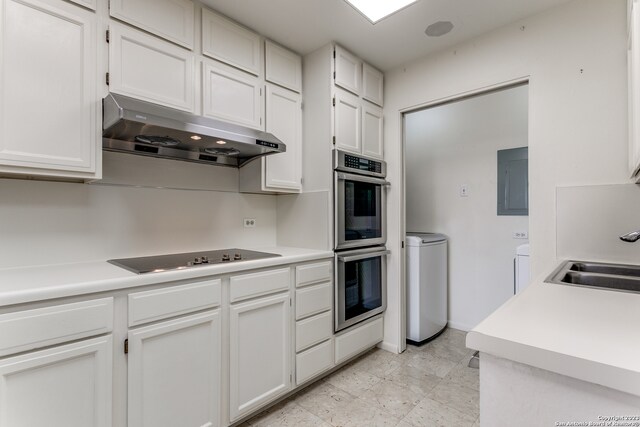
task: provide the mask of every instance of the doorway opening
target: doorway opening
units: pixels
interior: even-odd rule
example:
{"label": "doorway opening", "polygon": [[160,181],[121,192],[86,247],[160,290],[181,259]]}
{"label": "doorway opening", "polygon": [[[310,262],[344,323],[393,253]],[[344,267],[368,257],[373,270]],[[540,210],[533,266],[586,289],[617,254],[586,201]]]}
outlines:
{"label": "doorway opening", "polygon": [[[405,233],[443,233],[448,239],[447,262],[447,306],[445,322],[452,328],[467,331],[471,329],[501,305],[515,293],[515,262],[517,247],[528,244],[529,232],[528,203],[528,81],[428,105],[403,113],[403,121],[405,192]],[[412,285],[408,273],[406,277],[406,295]],[[412,314],[407,311],[407,326]]]}

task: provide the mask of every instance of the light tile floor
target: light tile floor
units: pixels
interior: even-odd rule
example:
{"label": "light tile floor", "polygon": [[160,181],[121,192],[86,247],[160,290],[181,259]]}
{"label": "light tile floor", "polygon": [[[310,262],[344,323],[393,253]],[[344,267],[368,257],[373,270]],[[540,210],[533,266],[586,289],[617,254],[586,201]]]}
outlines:
{"label": "light tile floor", "polygon": [[313,426],[332,427],[475,427],[479,426],[479,373],[477,369],[467,368],[467,363],[474,352],[464,347],[465,333],[454,329],[448,329],[433,341],[420,347],[408,346],[404,353],[397,355],[378,349],[374,349],[329,376],[313,384],[280,403],[242,424],[242,427],[290,426],[295,427]]}

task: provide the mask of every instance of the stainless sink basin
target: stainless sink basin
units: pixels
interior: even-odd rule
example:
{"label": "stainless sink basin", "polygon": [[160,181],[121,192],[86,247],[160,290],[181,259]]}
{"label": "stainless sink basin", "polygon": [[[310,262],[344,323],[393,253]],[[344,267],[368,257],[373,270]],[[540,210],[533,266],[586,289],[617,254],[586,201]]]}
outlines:
{"label": "stainless sink basin", "polygon": [[589,262],[573,262],[569,270],[590,273],[597,273],[601,274],[625,276],[640,277],[640,266],[608,264]]}
{"label": "stainless sink basin", "polygon": [[599,288],[627,292],[635,292],[640,293],[640,266],[612,264],[591,262],[570,261],[566,261],[547,278],[546,282],[550,283],[568,285]]}

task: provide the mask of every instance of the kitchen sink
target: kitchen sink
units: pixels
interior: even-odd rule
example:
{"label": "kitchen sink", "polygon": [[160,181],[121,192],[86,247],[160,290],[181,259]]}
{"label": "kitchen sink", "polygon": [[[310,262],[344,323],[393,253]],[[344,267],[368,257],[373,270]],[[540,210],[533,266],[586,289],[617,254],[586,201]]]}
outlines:
{"label": "kitchen sink", "polygon": [[624,276],[640,277],[640,266],[607,264],[590,262],[573,262],[569,270],[590,273],[595,273],[611,275]]}
{"label": "kitchen sink", "polygon": [[546,282],[549,283],[597,288],[628,292],[635,292],[640,293],[640,266],[576,261],[566,261],[547,278]]}

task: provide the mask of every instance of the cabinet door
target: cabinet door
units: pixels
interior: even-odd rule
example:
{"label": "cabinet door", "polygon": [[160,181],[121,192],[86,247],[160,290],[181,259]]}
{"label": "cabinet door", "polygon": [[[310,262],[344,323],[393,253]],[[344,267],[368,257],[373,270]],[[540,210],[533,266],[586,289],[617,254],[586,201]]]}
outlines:
{"label": "cabinet door", "polygon": [[110,66],[110,91],[139,99],[190,112],[194,112],[194,56],[186,50],[152,36],[112,23],[110,30],[109,60]]}
{"label": "cabinet door", "polygon": [[362,106],[362,153],[365,155],[382,159],[383,157],[383,112],[381,108],[373,105],[365,101]]}
{"label": "cabinet door", "polygon": [[361,81],[362,63],[358,58],[336,44],[334,53],[335,61],[335,74],[334,78],[335,84],[351,92],[359,95],[361,90]]}
{"label": "cabinet door", "polygon": [[357,153],[361,152],[361,137],[360,133],[361,121],[361,112],[360,99],[356,96],[344,91],[336,90],[334,113],[334,131],[336,148]]}
{"label": "cabinet door", "polygon": [[274,43],[267,40],[265,43],[265,79],[270,82],[292,90],[296,92],[300,93],[302,88],[302,61],[300,56]]}
{"label": "cabinet door", "polygon": [[185,317],[134,330],[129,332],[128,379],[128,425],[139,427],[211,427],[219,425],[220,361],[220,317],[219,310]]}
{"label": "cabinet door", "polygon": [[286,152],[265,157],[266,168],[265,175],[265,186],[271,189],[301,191],[301,158],[302,126],[301,95],[272,85],[266,85],[266,111],[267,115],[266,130],[282,140],[286,145]]}
{"label": "cabinet door", "polygon": [[263,130],[262,116],[263,106],[261,84],[258,78],[223,64],[208,61],[203,63],[203,115],[223,120],[229,122]]}
{"label": "cabinet door", "polygon": [[203,54],[210,57],[221,61],[255,75],[261,75],[261,40],[259,35],[238,24],[207,9],[202,9],[202,46]]}
{"label": "cabinet door", "polygon": [[[99,102],[97,87],[97,39],[95,14],[78,6],[59,1],[35,0],[2,0],[0,12],[0,140],[0,170],[12,172],[12,168],[48,169],[58,171],[95,172],[100,149]],[[74,176],[74,174],[52,173],[57,176]]]}
{"label": "cabinet door", "polygon": [[363,89],[362,94],[363,98],[379,106],[383,106],[383,73],[379,71],[367,64],[363,62]]}
{"label": "cabinet door", "polygon": [[291,321],[290,310],[290,298],[288,293],[230,306],[230,418],[232,422],[287,391],[291,388],[291,374],[290,360],[292,356],[290,352],[291,347],[290,326]]}
{"label": "cabinet door", "polygon": [[71,0],[72,2],[88,8],[95,11],[97,7],[97,0]]}
{"label": "cabinet door", "polygon": [[135,26],[190,49],[193,49],[194,37],[194,23],[195,7],[192,0],[110,0],[110,16],[129,23]]}
{"label": "cabinet door", "polygon": [[110,427],[112,408],[112,339],[110,335],[7,358],[0,360],[0,427],[31,427],[36,426],[59,427]]}

